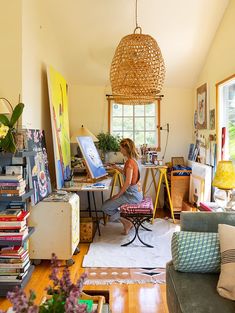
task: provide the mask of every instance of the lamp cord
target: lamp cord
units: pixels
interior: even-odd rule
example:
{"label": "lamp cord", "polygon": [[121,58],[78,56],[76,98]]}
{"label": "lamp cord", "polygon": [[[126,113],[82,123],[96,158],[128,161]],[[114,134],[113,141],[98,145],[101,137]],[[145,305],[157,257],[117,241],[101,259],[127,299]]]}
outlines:
{"label": "lamp cord", "polygon": [[140,30],[140,34],[142,34],[142,29],[138,24],[138,0],[136,0],[135,5],[135,18],[136,26],[134,30],[134,35],[138,29]]}
{"label": "lamp cord", "polygon": [[162,158],[162,160],[164,160],[167,147],[168,143],[169,133],[169,129],[167,129],[167,135],[165,147],[164,152]]}

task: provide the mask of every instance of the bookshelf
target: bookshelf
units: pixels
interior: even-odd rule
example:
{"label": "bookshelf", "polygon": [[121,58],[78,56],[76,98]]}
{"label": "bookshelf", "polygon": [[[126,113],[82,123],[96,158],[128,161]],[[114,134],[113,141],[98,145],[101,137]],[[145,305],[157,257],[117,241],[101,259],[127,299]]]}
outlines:
{"label": "bookshelf", "polygon": [[[29,237],[34,233],[34,227],[28,227],[27,217],[21,221],[27,220],[24,224],[24,230],[27,230],[25,237],[17,239],[13,238],[19,234],[10,229],[15,227],[9,225],[10,220],[4,220],[3,222],[6,226],[1,225],[2,227],[1,231],[4,232],[4,226],[11,233],[12,231],[12,239],[10,239],[11,235],[6,235],[5,241],[2,235],[0,237],[0,249],[4,247],[10,251],[11,247],[22,247],[21,252],[18,257],[11,256],[3,256],[0,253],[0,297],[6,296],[8,291],[12,290],[17,286],[23,289],[31,277],[34,267],[31,263],[29,258],[28,243]],[[33,151],[22,151],[15,154],[0,152],[0,166],[1,170],[0,173],[3,173],[5,166],[11,165],[22,166],[23,174],[23,178],[25,181],[25,193],[19,196],[12,193],[12,196],[0,194],[0,208],[4,210],[19,203],[22,203],[21,207],[23,211],[28,210],[28,201],[33,193],[33,189],[30,189],[29,174],[29,157],[37,154]],[[19,276],[13,280],[7,273],[12,269],[14,277]],[[15,186],[12,190],[17,189]],[[5,185],[10,185],[9,182]],[[10,188],[3,187],[7,189],[12,189]],[[18,263],[16,260],[18,258]]]}

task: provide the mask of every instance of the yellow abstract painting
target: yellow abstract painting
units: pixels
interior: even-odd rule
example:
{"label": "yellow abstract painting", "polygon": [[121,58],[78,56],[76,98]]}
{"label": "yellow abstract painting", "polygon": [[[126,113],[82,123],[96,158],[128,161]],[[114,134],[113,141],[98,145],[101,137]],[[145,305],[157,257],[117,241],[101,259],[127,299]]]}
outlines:
{"label": "yellow abstract painting", "polygon": [[47,69],[48,86],[50,103],[51,123],[52,127],[53,143],[55,163],[57,188],[59,189],[64,186],[64,181],[70,179],[71,175],[71,161],[70,146],[69,127],[68,104],[68,87],[66,81],[62,75],[53,68],[50,65]]}

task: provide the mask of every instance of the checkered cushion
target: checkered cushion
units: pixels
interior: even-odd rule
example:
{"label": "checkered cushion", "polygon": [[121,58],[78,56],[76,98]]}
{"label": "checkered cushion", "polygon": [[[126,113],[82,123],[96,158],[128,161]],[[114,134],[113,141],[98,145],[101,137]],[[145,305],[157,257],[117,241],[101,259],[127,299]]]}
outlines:
{"label": "checkered cushion", "polygon": [[200,273],[219,272],[220,268],[220,249],[218,233],[200,232],[194,232],[180,231],[173,234],[171,246],[172,250],[172,258],[175,269],[182,272],[198,272]]}
{"label": "checkered cushion", "polygon": [[142,215],[148,214],[152,214],[153,212],[153,205],[151,197],[145,197],[140,203],[132,204],[125,204],[120,207],[120,213],[123,214],[144,214]]}

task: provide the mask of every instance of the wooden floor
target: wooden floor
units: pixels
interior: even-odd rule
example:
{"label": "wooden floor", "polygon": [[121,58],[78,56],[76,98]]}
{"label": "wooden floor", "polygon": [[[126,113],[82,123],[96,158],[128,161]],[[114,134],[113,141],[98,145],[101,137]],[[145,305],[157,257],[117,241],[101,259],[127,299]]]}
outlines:
{"label": "wooden floor", "polygon": [[[97,295],[99,290],[109,290],[109,297],[110,307],[113,313],[168,313],[166,298],[165,285],[151,284],[115,284],[111,285],[85,286],[85,290],[97,290]],[[31,289],[35,291],[37,296],[36,301],[38,304],[46,293],[44,288],[49,285],[50,281],[48,277],[50,272],[50,261],[43,261],[41,264],[36,266],[31,278],[25,289],[26,293]],[[83,257],[87,252],[89,245],[87,244],[80,244],[80,253],[73,257],[75,263],[70,269],[72,279],[76,280],[83,271],[81,267]],[[4,298],[0,298],[0,308],[4,310],[8,309],[12,305]]]}

